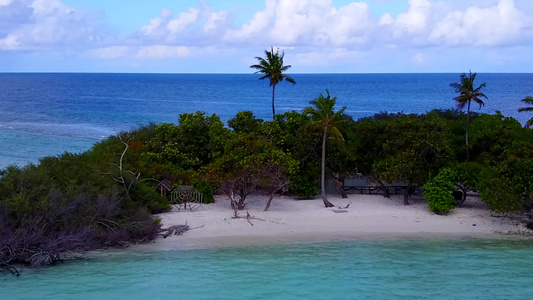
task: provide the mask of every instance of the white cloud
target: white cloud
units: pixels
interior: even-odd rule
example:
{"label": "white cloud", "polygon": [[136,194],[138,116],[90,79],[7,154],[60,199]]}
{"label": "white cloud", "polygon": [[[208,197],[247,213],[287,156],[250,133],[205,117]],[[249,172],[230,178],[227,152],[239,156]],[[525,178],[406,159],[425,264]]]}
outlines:
{"label": "white cloud", "polygon": [[274,16],[277,3],[277,0],[265,0],[265,10],[255,13],[251,20],[247,23],[243,25],[240,29],[234,30],[230,29],[227,33],[224,38],[227,41],[234,42],[243,42],[253,37],[260,37],[263,32],[269,27],[271,20]]}
{"label": "white cloud", "polygon": [[443,19],[438,22],[432,31],[429,36],[429,41],[433,43],[445,43],[449,45],[462,45],[489,46],[506,44],[520,38],[524,28],[531,25],[531,19],[516,8],[514,0],[500,0],[498,4],[494,6],[484,8],[476,7],[471,7],[464,11],[455,11],[451,12]]}
{"label": "white cloud", "polygon": [[393,32],[395,37],[399,37],[407,35],[411,35],[421,33],[428,27],[428,20],[430,13],[432,5],[430,1],[426,0],[409,0],[409,6],[407,10],[403,13],[397,16],[392,25],[393,27]]}
{"label": "white cloud", "polygon": [[[176,17],[173,17],[174,13],[172,10],[165,8],[161,11],[160,17],[152,19],[149,23],[140,29],[140,35],[137,36],[142,44],[161,44],[174,45],[193,44],[206,44],[205,37],[213,37],[219,40],[221,35],[225,34],[229,27],[228,22],[228,12],[224,10],[213,12],[210,7],[202,0],[200,8],[189,7],[186,11],[178,13]],[[219,31],[224,30],[224,32]]]}
{"label": "white cloud", "polygon": [[372,33],[374,20],[370,12],[368,4],[364,2],[354,2],[336,9],[331,0],[267,0],[265,10],[256,13],[250,21],[238,29],[228,31],[225,40],[233,43],[278,44],[287,46],[358,45],[363,44],[368,40],[368,36]]}
{"label": "white cloud", "polygon": [[3,39],[0,39],[0,50],[13,50],[17,48],[20,43],[17,37],[15,36],[10,35]]}
{"label": "white cloud", "polygon": [[1,0],[3,5],[0,8],[0,40],[4,35],[2,44],[4,48],[8,47],[13,50],[19,49],[24,50],[41,50],[50,47],[63,47],[67,46],[77,48],[89,47],[102,41],[102,34],[99,26],[98,19],[95,15],[73,9],[69,7],[59,0],[15,0],[11,1]]}
{"label": "white cloud", "polygon": [[150,20],[148,25],[143,26],[141,29],[141,33],[149,36],[159,34],[159,31],[164,27],[163,25],[167,23],[171,20],[173,13],[172,11],[166,8],[161,9],[161,14],[159,18],[155,18]]}
{"label": "white cloud", "polygon": [[59,13],[62,14],[67,14],[74,13],[75,10],[67,6],[62,2],[58,0],[35,0],[29,5],[33,10],[34,16],[38,16],[55,15]]}
{"label": "white cloud", "polygon": [[59,56],[63,53],[80,53],[93,59],[131,61],[148,64],[150,60],[173,59],[187,57],[239,57],[257,49],[264,49],[276,44],[285,49],[290,49],[291,61],[296,65],[341,65],[343,61],[366,65],[365,58],[386,61],[373,54],[398,52],[405,64],[424,66],[439,63],[429,52],[429,48],[445,51],[475,49],[492,50],[496,58],[499,49],[533,46],[533,9],[528,6],[530,0],[409,0],[406,8],[402,13],[375,15],[371,6],[377,2],[367,0],[345,1],[343,6],[335,5],[334,0],[264,0],[264,8],[255,12],[248,12],[251,17],[244,21],[237,16],[240,8],[213,10],[206,2],[215,0],[199,0],[199,5],[177,12],[164,7],[158,16],[148,19],[124,40],[115,39],[102,16],[66,5],[62,0],[0,0],[0,51],[18,52],[47,51],[55,53]]}
{"label": "white cloud", "polygon": [[198,21],[199,10],[194,8],[189,8],[189,11],[180,13],[177,18],[172,20],[167,24],[166,28],[171,35],[175,35],[181,32],[189,26],[196,23],[197,19]]}
{"label": "white cloud", "polygon": [[411,62],[415,65],[427,65],[429,61],[426,55],[422,53],[417,53],[412,57]]}
{"label": "white cloud", "polygon": [[206,33],[216,30],[218,26],[223,25],[226,21],[228,17],[228,11],[224,10],[216,12],[208,12],[207,15],[206,20],[203,26],[202,27],[202,31]]}
{"label": "white cloud", "polygon": [[155,45],[153,46],[149,46],[143,47],[138,51],[137,56],[138,59],[157,59],[178,58],[188,56],[191,54],[191,50],[187,47],[179,46]]}
{"label": "white cloud", "polygon": [[391,14],[389,13],[385,13],[381,18],[379,22],[379,25],[389,25],[393,24],[394,20]]}
{"label": "white cloud", "polygon": [[110,46],[112,47],[97,48],[99,49],[90,50],[89,53],[94,56],[95,56],[100,59],[108,60],[120,58],[125,56],[129,50],[131,48],[127,46]]}

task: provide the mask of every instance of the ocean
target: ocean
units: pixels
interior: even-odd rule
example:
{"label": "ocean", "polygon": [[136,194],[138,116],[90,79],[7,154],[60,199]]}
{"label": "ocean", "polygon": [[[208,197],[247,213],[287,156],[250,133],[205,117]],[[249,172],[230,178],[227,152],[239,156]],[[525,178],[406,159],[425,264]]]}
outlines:
{"label": "ocean", "polygon": [[[66,151],[75,153],[87,150],[97,141],[123,130],[128,130],[150,122],[158,123],[169,122],[177,123],[179,114],[186,112],[204,111],[209,114],[216,113],[225,122],[241,110],[250,110],[258,117],[271,120],[271,89],[266,81],[258,80],[259,76],[252,74],[118,74],[32,73],[0,73],[0,168],[4,168],[10,164],[24,165],[30,162],[36,163],[40,157],[60,154]],[[423,113],[433,109],[447,109],[457,107],[452,99],[455,94],[449,83],[459,81],[459,74],[293,74],[296,86],[282,81],[276,88],[276,108],[278,113],[294,110],[301,111],[309,102],[327,89],[338,98],[338,107],[347,106],[346,112],[356,118],[368,116],[381,112]],[[480,111],[475,104],[472,111],[490,113],[500,110],[506,116],[511,116],[523,123],[532,116],[517,112],[523,98],[528,95],[533,95],[533,74],[478,74],[477,83],[487,82],[485,92],[489,99]]]}
{"label": "ocean", "polygon": [[39,270],[24,270],[20,278],[9,275],[0,275],[0,294],[3,299],[255,299],[481,299],[532,299],[533,291],[531,265],[533,254],[533,240],[466,240],[415,240],[359,241],[308,243],[197,250],[141,251],[108,251],[92,255],[86,260],[78,260]]}

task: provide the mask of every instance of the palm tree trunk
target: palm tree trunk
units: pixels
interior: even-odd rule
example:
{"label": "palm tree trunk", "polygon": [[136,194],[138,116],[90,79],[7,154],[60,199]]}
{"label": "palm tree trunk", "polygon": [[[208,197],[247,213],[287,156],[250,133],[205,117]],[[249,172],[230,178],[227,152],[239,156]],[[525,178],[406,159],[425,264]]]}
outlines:
{"label": "palm tree trunk", "polygon": [[275,111],[275,84],[271,87],[273,87],[272,94],[272,105],[273,119],[274,121]]}
{"label": "palm tree trunk", "polygon": [[411,188],[412,185],[413,184],[409,183],[406,188],[404,192],[404,205],[409,205],[409,192]]}
{"label": "palm tree trunk", "polygon": [[326,149],[327,133],[328,127],[324,125],[323,139],[322,148],[322,152],[321,173],[321,197],[326,208],[335,206],[330,202],[328,200],[326,196],[325,189],[325,167]]}
{"label": "palm tree trunk", "polygon": [[467,120],[466,137],[466,149],[467,161],[469,161],[469,126],[470,106],[471,102],[469,101],[468,100],[467,115]]}

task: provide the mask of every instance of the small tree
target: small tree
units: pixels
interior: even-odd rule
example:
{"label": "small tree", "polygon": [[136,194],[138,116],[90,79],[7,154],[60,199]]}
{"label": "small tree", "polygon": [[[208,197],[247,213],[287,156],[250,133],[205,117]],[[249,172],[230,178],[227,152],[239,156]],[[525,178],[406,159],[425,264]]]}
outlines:
{"label": "small tree", "polygon": [[236,211],[244,209],[247,196],[261,186],[268,190],[270,198],[267,204],[266,210],[277,192],[285,190],[288,184],[288,175],[295,169],[297,162],[288,155],[276,148],[262,137],[255,135],[236,135],[232,140],[228,141],[224,154],[213,162],[208,168],[208,175],[212,181],[218,183],[219,189],[230,199],[232,208]]}
{"label": "small tree", "polygon": [[294,160],[291,156],[278,149],[272,148],[268,148],[262,156],[261,159],[262,162],[260,166],[262,179],[260,185],[268,192],[269,198],[266,204],[264,211],[268,210],[272,201],[276,194],[285,192],[288,190],[290,182],[289,177],[296,169],[298,165],[298,161]]}
{"label": "small tree", "polygon": [[404,204],[408,206],[409,191],[414,184],[422,184],[430,180],[441,167],[450,162],[451,151],[447,134],[443,129],[443,124],[441,120],[435,119],[419,119],[413,116],[404,116],[387,124],[386,133],[387,141],[383,146],[383,158],[376,162],[374,167],[376,171],[382,178],[388,182],[402,181],[407,184],[404,195]]}

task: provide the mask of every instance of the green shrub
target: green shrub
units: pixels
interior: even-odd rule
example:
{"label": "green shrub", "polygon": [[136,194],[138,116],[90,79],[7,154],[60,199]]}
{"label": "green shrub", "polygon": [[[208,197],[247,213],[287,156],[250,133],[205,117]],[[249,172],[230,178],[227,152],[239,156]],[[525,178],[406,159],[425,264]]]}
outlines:
{"label": "green shrub", "polygon": [[159,213],[170,210],[171,208],[169,201],[165,198],[160,196],[154,187],[144,182],[138,182],[132,187],[131,194],[131,198],[138,206],[145,207],[152,213]]}
{"label": "green shrub", "polygon": [[290,177],[290,192],[296,195],[300,199],[309,199],[313,197],[318,193],[319,189],[317,182],[317,178],[314,174],[314,172],[308,172],[307,168],[305,169],[299,169],[294,172]]}
{"label": "green shrub", "polygon": [[456,175],[454,171],[450,169],[442,169],[439,173],[434,179],[427,183],[423,186],[424,192],[424,199],[429,205],[429,209],[434,212],[438,214],[444,214],[448,213],[451,209],[455,207],[456,201],[452,194],[453,191],[455,190],[453,184],[455,181]]}
{"label": "green shrub", "polygon": [[207,204],[209,203],[213,203],[214,201],[214,192],[216,187],[212,184],[208,182],[204,179],[192,179],[191,182],[192,186],[199,192],[203,195],[203,203]]}

